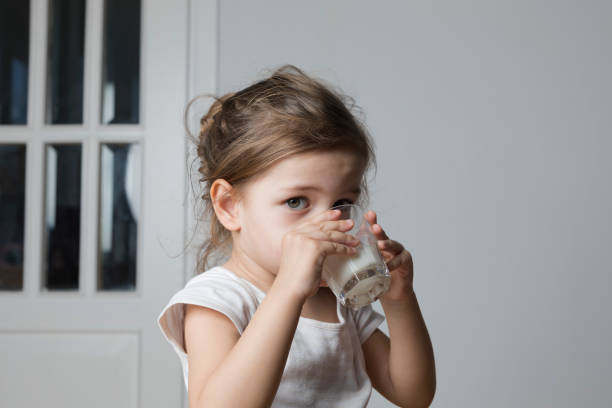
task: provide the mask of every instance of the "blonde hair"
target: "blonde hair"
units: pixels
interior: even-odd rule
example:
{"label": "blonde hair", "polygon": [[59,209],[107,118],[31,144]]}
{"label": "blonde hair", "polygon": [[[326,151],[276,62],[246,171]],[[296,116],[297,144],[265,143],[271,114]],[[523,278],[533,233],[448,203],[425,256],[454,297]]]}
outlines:
{"label": "blonde hair", "polygon": [[[266,78],[238,91],[218,97],[209,94],[215,101],[200,120],[200,129],[198,137],[190,136],[196,145],[199,164],[200,182],[204,183],[201,197],[204,202],[203,220],[209,220],[209,235],[199,250],[197,272],[208,270],[209,257],[218,250],[231,248],[231,234],[218,220],[213,208],[210,195],[210,187],[215,180],[221,178],[228,181],[239,194],[241,186],[279,161],[295,154],[320,150],[347,149],[363,159],[364,169],[361,184],[362,196],[360,200],[369,201],[366,175],[372,165],[376,170],[376,162],[372,140],[365,125],[350,112],[357,109],[353,99],[312,78],[293,65],[283,65]],[[185,113],[186,118],[189,107],[198,97],[188,103]]]}

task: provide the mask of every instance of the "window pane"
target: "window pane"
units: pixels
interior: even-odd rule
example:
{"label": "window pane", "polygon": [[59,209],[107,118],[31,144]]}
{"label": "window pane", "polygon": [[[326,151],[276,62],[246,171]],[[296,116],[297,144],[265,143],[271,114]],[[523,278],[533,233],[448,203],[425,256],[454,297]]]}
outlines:
{"label": "window pane", "polygon": [[28,72],[29,64],[29,23],[30,1],[16,1],[2,0],[0,6],[0,124],[26,124],[27,118]]}
{"label": "window pane", "polygon": [[85,0],[49,0],[49,9],[48,52],[47,77],[47,105],[46,122],[54,124],[67,124],[82,123],[83,107],[84,28],[85,22]]}
{"label": "window pane", "polygon": [[140,0],[106,0],[105,5],[104,31],[103,74],[102,87],[101,120],[102,124],[134,124],[139,122],[140,42],[140,19],[141,7]]}
{"label": "window pane", "polygon": [[137,228],[140,210],[141,174],[141,148],[139,143],[132,144],[101,144],[100,156],[99,248],[98,253],[99,258],[98,285],[98,290],[134,290],[136,285]]}
{"label": "window pane", "polygon": [[78,289],[79,279],[79,249],[80,227],[81,197],[81,144],[55,144],[46,146],[45,228],[45,287],[50,290],[57,289]]}
{"label": "window pane", "polygon": [[25,145],[0,145],[0,269],[0,290],[22,290],[23,284],[23,257],[25,192]]}

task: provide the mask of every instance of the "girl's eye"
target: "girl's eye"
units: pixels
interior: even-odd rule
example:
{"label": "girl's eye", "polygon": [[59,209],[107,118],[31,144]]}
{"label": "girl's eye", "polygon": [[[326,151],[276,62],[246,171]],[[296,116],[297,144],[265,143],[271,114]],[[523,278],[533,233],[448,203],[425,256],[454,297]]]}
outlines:
{"label": "girl's eye", "polygon": [[332,206],[336,206],[346,204],[353,204],[353,201],[349,199],[342,199],[340,200],[339,200]]}
{"label": "girl's eye", "polygon": [[[306,206],[300,207],[300,202],[306,202],[306,199],[303,197],[294,197],[287,200],[286,199],[286,203],[290,209],[302,209]],[[344,204],[353,204],[353,201],[349,199],[342,199],[337,201],[332,205],[336,206]]]}
{"label": "girl's eye", "polygon": [[300,208],[299,207],[299,202],[305,199],[302,197],[295,197],[287,200],[286,203],[290,208],[295,209],[302,209]]}

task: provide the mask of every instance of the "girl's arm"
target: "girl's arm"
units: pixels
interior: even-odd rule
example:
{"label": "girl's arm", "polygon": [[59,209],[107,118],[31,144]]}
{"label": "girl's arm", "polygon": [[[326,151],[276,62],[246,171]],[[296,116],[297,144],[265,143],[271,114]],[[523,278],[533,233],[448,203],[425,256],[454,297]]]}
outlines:
{"label": "girl's arm", "polygon": [[432,344],[413,289],[413,264],[411,254],[398,242],[390,239],[377,223],[375,211],[368,211],[365,215],[378,242],[378,246],[391,273],[391,284],[389,289],[380,299],[388,324],[390,339],[378,329],[362,345],[368,374],[374,387],[389,400],[405,408],[418,407],[428,407],[434,398],[436,383],[435,364]]}
{"label": "girl's arm", "polygon": [[273,400],[280,381],[299,317],[303,301],[273,285],[240,337],[234,324],[224,315],[209,308],[188,305],[185,318],[185,336],[189,367],[189,378],[188,391],[190,408],[207,407],[262,407],[269,406]]}
{"label": "girl's arm", "polygon": [[434,397],[436,386],[435,364],[432,345],[414,293],[403,301],[381,301],[386,317],[391,339],[378,329],[362,344],[368,374],[374,387],[383,395],[392,402],[404,408],[419,407],[429,407]]}

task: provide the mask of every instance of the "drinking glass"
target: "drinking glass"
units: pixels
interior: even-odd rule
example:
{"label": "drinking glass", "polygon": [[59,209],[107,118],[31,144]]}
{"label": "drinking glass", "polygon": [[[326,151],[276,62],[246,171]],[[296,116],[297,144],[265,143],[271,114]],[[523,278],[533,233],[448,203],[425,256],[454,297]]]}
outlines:
{"label": "drinking glass", "polygon": [[341,210],[341,215],[339,219],[353,219],[353,228],[348,233],[359,239],[360,243],[356,248],[357,252],[351,255],[343,254],[327,255],[322,267],[322,277],[327,283],[329,287],[343,305],[358,309],[377,300],[379,296],[388,290],[391,278],[388,268],[378,248],[377,239],[371,231],[369,222],[364,217],[365,209],[356,204],[344,204],[329,208]]}

